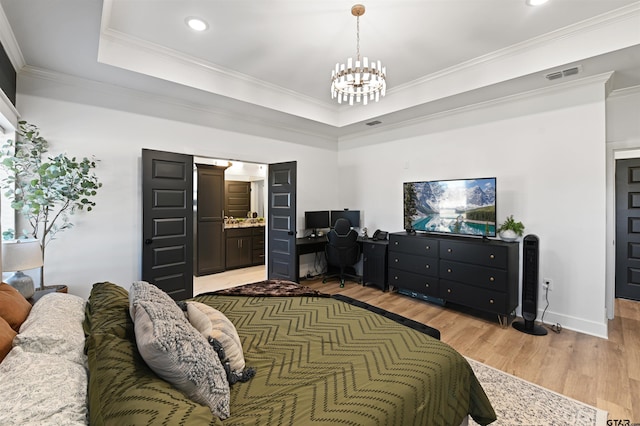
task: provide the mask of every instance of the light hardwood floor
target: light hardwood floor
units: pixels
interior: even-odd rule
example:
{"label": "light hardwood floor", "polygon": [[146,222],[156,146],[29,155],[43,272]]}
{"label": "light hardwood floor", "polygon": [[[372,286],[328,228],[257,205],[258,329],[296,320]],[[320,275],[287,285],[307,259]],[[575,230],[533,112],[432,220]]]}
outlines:
{"label": "light hardwood floor", "polygon": [[194,277],[194,295],[220,290],[243,284],[260,281],[266,279],[266,270],[264,265],[256,266],[231,270],[215,274]]}
{"label": "light hardwood floor", "polygon": [[[440,330],[442,340],[466,356],[572,398],[608,411],[610,419],[628,419],[631,423],[640,422],[640,303],[617,298],[615,306],[615,319],[609,322],[609,340],[599,338],[564,329],[558,334],[550,330],[546,336],[533,336],[517,331],[510,326],[503,328],[499,325],[496,318],[474,315],[447,307],[442,307],[392,292],[383,292],[373,287],[364,287],[356,283],[346,282],[345,287],[340,289],[338,281],[330,281],[323,285],[321,278],[302,281],[302,284],[329,294],[340,293],[418,321]],[[232,286],[261,280],[265,278],[264,270],[258,270],[231,273],[224,277],[225,285]],[[211,291],[203,286],[200,292]]]}

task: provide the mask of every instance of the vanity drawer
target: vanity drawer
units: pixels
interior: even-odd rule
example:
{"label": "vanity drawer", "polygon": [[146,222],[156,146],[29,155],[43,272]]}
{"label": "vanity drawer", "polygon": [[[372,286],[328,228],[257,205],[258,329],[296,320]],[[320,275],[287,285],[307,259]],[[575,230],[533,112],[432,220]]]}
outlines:
{"label": "vanity drawer", "polygon": [[227,237],[233,238],[240,237],[248,237],[252,235],[252,229],[250,228],[225,228],[225,232],[227,233]]}

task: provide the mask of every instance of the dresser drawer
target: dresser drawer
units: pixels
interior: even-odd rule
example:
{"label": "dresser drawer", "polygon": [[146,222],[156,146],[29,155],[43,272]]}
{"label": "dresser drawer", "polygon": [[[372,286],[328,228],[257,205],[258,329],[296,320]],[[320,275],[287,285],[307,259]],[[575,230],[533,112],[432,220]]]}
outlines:
{"label": "dresser drawer", "polygon": [[417,235],[418,236],[391,234],[389,244],[389,251],[407,253],[421,256],[438,257],[438,240]]}
{"label": "dresser drawer", "polygon": [[398,288],[402,288],[412,290],[425,295],[438,297],[439,295],[438,285],[439,279],[435,277],[429,277],[422,275],[393,268],[389,268],[389,285]]}
{"label": "dresser drawer", "polygon": [[507,291],[508,285],[507,270],[491,268],[463,263],[440,260],[440,274],[441,278],[451,281],[456,281],[493,290],[502,291]]}
{"label": "dresser drawer", "polygon": [[506,269],[508,264],[508,252],[507,247],[491,243],[467,243],[454,241],[442,240],[439,247],[440,258],[443,259],[467,263],[477,264],[497,268]]}
{"label": "dresser drawer", "polygon": [[389,260],[389,266],[395,269],[431,276],[438,276],[438,259],[434,257],[412,255],[403,253],[391,252]]}
{"label": "dresser drawer", "polygon": [[515,308],[515,304],[512,308],[508,306],[506,294],[499,292],[471,286],[460,283],[440,280],[440,293],[439,297],[448,301],[472,307],[479,310],[505,315],[510,314]]}

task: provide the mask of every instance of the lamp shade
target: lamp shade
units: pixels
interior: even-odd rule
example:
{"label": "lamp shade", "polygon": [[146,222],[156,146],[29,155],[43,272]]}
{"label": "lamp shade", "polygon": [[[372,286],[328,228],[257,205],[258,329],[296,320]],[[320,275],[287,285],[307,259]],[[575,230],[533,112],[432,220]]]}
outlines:
{"label": "lamp shade", "polygon": [[2,270],[7,271],[23,271],[40,267],[43,265],[43,259],[41,247],[38,240],[14,240],[3,242],[2,251]]}

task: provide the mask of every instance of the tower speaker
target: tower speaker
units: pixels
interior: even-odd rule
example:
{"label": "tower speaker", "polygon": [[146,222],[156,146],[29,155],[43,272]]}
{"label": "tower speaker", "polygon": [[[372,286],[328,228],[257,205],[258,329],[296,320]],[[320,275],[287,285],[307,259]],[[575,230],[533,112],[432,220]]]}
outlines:
{"label": "tower speaker", "polygon": [[540,336],[547,334],[547,330],[543,327],[535,324],[535,320],[537,315],[537,307],[539,280],[539,240],[537,236],[533,235],[526,235],[523,240],[523,273],[522,296],[522,311],[523,321],[515,321],[511,324],[515,329],[528,334]]}

